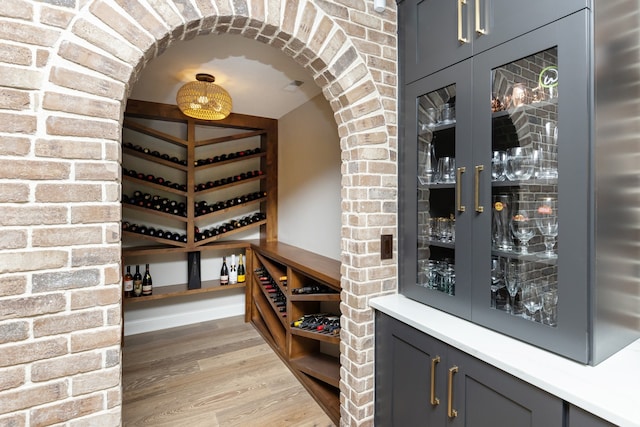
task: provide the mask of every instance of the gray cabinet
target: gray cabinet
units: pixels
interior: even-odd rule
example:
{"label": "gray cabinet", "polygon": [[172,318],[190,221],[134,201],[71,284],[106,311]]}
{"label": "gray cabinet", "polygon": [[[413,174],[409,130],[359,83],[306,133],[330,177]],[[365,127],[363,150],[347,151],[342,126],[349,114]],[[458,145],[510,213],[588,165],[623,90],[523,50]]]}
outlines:
{"label": "gray cabinet", "polygon": [[573,405],[569,405],[568,410],[568,427],[614,427],[615,425],[582,409],[578,407]]}
{"label": "gray cabinet", "polygon": [[[610,141],[611,133],[599,132],[593,113],[606,103],[595,104],[594,23],[601,22],[585,2],[470,2],[464,7],[491,4],[490,34],[473,42],[473,49],[457,56],[458,48],[430,46],[415,21],[426,7],[425,18],[444,23],[457,2],[424,1],[399,3],[401,74],[405,76],[402,93],[399,159],[399,266],[400,292],[413,299],[580,362],[596,364],[639,337],[634,315],[624,309],[640,281],[633,259],[640,255],[634,231],[640,220],[625,215],[640,202],[629,177],[638,175],[640,167],[621,162],[622,157],[637,155],[633,146],[622,143],[631,134]],[[624,99],[635,103],[638,96],[631,91]],[[522,21],[519,32],[507,19]],[[418,61],[416,56],[424,44],[427,50]],[[618,218],[626,218],[622,226],[611,225]],[[622,166],[621,170],[603,169],[612,165]],[[496,41],[482,45],[491,36]],[[606,255],[615,252],[619,258]]]}
{"label": "gray cabinet", "polygon": [[532,1],[497,0],[404,0],[398,2],[400,34],[400,44],[404,53],[404,74],[406,82],[411,82],[509,40],[589,6],[590,0],[564,0],[560,2],[552,0]]}
{"label": "gray cabinet", "polygon": [[388,427],[437,426],[493,427],[501,425],[516,426],[546,427],[563,426],[563,401],[508,374],[472,357],[382,313],[376,312],[376,354],[375,425]]}

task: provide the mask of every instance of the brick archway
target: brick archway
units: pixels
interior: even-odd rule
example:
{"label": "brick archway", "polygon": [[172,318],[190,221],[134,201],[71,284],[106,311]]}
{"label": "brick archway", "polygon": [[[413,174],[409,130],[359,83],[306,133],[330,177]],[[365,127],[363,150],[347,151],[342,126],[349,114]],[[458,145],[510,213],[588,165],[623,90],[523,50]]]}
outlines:
{"label": "brick archway", "polygon": [[[0,378],[0,401],[0,421],[65,422],[67,417],[94,419],[102,425],[117,425],[120,414],[120,177],[120,139],[123,110],[130,88],[147,62],[171,47],[173,42],[211,33],[236,33],[279,48],[308,70],[332,107],[341,140],[342,158],[342,298],[343,326],[341,352],[341,425],[373,425],[373,315],[367,304],[370,297],[396,290],[396,267],[393,261],[379,261],[379,234],[396,234],[396,84],[395,9],[390,6],[383,15],[373,13],[373,1],[253,0],[142,0],[90,1],[60,0],[42,3],[6,0],[0,16],[15,31],[0,43],[0,88],[4,101],[0,131],[4,140],[0,155],[4,170],[1,205],[6,230],[1,237],[0,320],[0,327],[13,332],[0,345]],[[7,46],[14,48],[12,56],[5,53]]]}

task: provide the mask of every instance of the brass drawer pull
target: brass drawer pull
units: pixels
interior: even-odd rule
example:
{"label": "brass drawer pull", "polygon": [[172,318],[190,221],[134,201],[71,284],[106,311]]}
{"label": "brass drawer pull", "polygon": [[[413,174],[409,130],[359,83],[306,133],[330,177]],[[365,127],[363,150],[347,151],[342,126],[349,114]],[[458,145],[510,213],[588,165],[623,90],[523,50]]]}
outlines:
{"label": "brass drawer pull", "polygon": [[449,369],[448,374],[448,405],[447,410],[449,418],[454,418],[458,416],[457,410],[453,409],[453,378],[454,374],[458,372],[458,366],[454,366]]}
{"label": "brass drawer pull", "polygon": [[435,388],[436,384],[435,377],[436,365],[441,361],[440,356],[435,356],[431,361],[431,381],[430,398],[430,402],[432,406],[437,406],[440,402],[440,401],[435,395]]}

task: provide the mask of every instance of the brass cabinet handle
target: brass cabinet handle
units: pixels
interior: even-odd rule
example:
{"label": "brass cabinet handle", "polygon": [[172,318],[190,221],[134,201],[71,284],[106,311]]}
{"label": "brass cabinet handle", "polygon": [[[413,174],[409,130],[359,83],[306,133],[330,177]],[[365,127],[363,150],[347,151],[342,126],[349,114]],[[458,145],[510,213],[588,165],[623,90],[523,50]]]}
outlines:
{"label": "brass cabinet handle", "polygon": [[482,165],[476,165],[475,168],[475,183],[474,187],[475,201],[475,211],[480,213],[484,212],[484,207],[480,205],[480,203],[479,198],[480,198],[479,194],[480,172],[484,170],[484,166]]}
{"label": "brass cabinet handle", "polygon": [[454,418],[458,416],[457,410],[453,409],[453,378],[454,374],[458,372],[458,366],[454,366],[449,369],[448,374],[448,404],[447,409],[449,418]]}
{"label": "brass cabinet handle", "polygon": [[487,28],[482,28],[481,23],[481,13],[480,15],[481,8],[480,6],[481,0],[476,0],[475,5],[475,32],[481,35],[485,35],[488,33],[486,29]]}
{"label": "brass cabinet handle", "polygon": [[469,43],[469,39],[463,36],[463,30],[462,9],[463,5],[467,5],[467,0],[458,0],[457,3],[457,7],[458,29],[458,41],[462,43]]}
{"label": "brass cabinet handle", "polygon": [[466,208],[462,203],[461,192],[461,178],[462,174],[466,171],[466,167],[458,167],[456,173],[456,203],[457,209],[459,212],[463,212],[467,209]]}
{"label": "brass cabinet handle", "polygon": [[436,386],[435,375],[436,365],[441,361],[440,356],[435,356],[431,361],[431,381],[430,398],[430,402],[432,406],[437,406],[440,402],[439,397],[438,399],[435,395],[435,384]]}

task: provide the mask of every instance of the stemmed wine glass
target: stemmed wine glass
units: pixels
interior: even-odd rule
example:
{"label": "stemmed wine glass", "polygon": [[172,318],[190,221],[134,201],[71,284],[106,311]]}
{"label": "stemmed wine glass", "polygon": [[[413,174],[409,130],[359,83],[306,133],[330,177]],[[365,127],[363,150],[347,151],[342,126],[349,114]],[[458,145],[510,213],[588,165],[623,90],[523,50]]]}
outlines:
{"label": "stemmed wine glass", "polygon": [[538,256],[549,258],[556,258],[557,254],[553,250],[558,231],[557,199],[552,197],[543,197],[537,200],[537,207],[535,213],[535,219],[537,227],[544,238],[545,252]]}
{"label": "stemmed wine glass", "polygon": [[509,298],[505,307],[505,309],[508,313],[515,314],[514,303],[514,299],[520,289],[521,280],[520,273],[520,266],[518,262],[510,259],[507,262],[505,266],[504,279],[507,290],[509,294]]}
{"label": "stemmed wine glass", "polygon": [[535,321],[536,314],[542,307],[542,299],[543,291],[541,283],[531,281],[522,286],[522,292],[521,296],[529,317],[529,319]]}
{"label": "stemmed wine glass", "polygon": [[535,227],[531,218],[530,220],[529,214],[526,209],[519,208],[512,216],[510,223],[510,228],[513,235],[520,243],[520,252],[523,254],[528,254],[528,242],[535,234]]}

